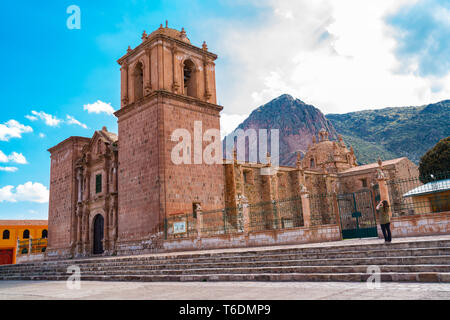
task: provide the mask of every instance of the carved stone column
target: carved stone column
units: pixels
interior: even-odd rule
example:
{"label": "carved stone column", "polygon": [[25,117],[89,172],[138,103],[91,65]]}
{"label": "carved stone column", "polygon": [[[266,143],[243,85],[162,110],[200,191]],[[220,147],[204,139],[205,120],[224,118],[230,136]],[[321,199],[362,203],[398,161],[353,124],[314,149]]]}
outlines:
{"label": "carved stone column", "polygon": [[207,60],[206,56],[203,56],[203,61],[204,79],[204,91],[205,89],[204,95],[205,101],[207,101],[211,98],[211,94],[209,90],[208,79],[208,71],[207,69],[209,64]]}
{"label": "carved stone column", "polygon": [[309,192],[303,184],[301,191],[302,211],[303,215],[304,227],[310,228],[311,224],[311,212],[310,205]]}
{"label": "carved stone column", "polygon": [[178,52],[178,48],[177,48],[176,44],[172,44],[171,48],[172,58],[172,90],[174,93],[178,93],[180,86],[179,84],[180,82],[178,78],[179,78],[179,73],[180,73],[177,67],[178,66],[176,57]]}
{"label": "carved stone column", "polygon": [[121,95],[121,99],[122,107],[124,107],[127,105],[128,105],[129,100],[128,93],[129,88],[128,87],[128,65],[125,61],[122,65],[121,70],[121,82],[122,80],[121,89],[122,93]]}
{"label": "carved stone column", "polygon": [[152,90],[151,71],[151,48],[146,48],[145,51],[146,54],[148,59],[147,76],[148,74],[144,88],[144,95],[148,95],[150,94]]}
{"label": "carved stone column", "polygon": [[250,212],[248,200],[245,196],[242,196],[240,200],[241,210],[242,210],[243,220],[244,234],[247,235],[251,232],[250,221]]}
{"label": "carved stone column", "polygon": [[203,226],[203,217],[202,213],[201,204],[199,203],[194,203],[194,216],[196,217],[197,221],[196,220],[197,236],[198,238],[202,238],[203,236],[202,230]]}

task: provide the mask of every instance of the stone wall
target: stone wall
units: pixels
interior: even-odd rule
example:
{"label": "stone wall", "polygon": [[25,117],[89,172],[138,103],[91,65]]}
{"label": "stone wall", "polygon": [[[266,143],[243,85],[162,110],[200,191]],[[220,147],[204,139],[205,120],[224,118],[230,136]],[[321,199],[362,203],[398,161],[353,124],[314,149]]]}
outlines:
{"label": "stone wall", "polygon": [[[391,227],[392,237],[406,237],[430,235],[446,234],[450,234],[450,212],[441,212],[439,213],[433,213],[418,215],[397,217],[393,217],[391,221]],[[381,229],[378,225],[378,231],[379,237],[383,237]]]}
{"label": "stone wall", "polygon": [[139,254],[146,253],[179,251],[200,250],[227,248],[252,247],[291,244],[314,243],[318,242],[337,241],[342,239],[340,230],[338,225],[324,225],[320,226],[307,228],[296,228],[284,230],[272,230],[268,231],[252,232],[248,234],[242,233],[212,236],[199,238],[187,238],[168,240],[161,240],[158,247],[149,248],[144,245],[125,248],[125,247],[118,251],[119,254]]}
{"label": "stone wall", "polygon": [[88,143],[90,139],[79,137],[70,137],[49,150],[51,154],[50,187],[48,229],[49,232],[48,251],[49,256],[56,255],[60,257],[66,256],[71,254],[71,245],[75,245],[75,239],[73,239],[76,225],[72,223],[75,218],[77,193],[75,172],[74,168],[75,162],[80,154],[82,147]]}

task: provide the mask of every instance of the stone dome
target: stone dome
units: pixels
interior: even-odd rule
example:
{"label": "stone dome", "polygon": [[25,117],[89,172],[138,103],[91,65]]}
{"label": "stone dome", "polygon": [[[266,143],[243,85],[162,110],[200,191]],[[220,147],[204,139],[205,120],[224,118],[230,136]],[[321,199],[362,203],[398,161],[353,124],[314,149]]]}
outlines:
{"label": "stone dome", "polygon": [[303,167],[314,170],[321,169],[324,165],[328,170],[335,171],[341,169],[341,168],[334,167],[339,163],[339,167],[345,168],[354,166],[356,163],[356,159],[352,151],[347,149],[345,145],[341,140],[337,141],[332,141],[328,140],[328,132],[324,129],[319,130],[319,139],[318,143],[314,138],[312,145],[309,146],[304,158],[303,159]]}
{"label": "stone dome", "polygon": [[184,28],[180,31],[177,30],[172,28],[166,27],[168,26],[164,27],[163,28],[162,23],[159,28],[152,32],[149,36],[149,38],[155,35],[160,34],[182,41],[190,44],[190,40],[187,37]]}

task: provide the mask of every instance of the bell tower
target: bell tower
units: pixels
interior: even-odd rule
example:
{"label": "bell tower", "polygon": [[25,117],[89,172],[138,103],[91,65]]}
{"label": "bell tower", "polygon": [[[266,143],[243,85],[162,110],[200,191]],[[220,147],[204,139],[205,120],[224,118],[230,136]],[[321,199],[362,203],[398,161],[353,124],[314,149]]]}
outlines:
{"label": "bell tower", "polygon": [[[118,119],[119,148],[118,199],[118,242],[144,241],[161,228],[164,218],[177,214],[192,212],[193,204],[200,203],[204,210],[224,208],[224,176],[222,163],[209,164],[198,160],[202,150],[209,144],[202,139],[204,132],[210,129],[220,130],[220,112],[223,108],[216,104],[215,67],[216,54],[209,52],[205,41],[201,48],[191,44],[184,29],[178,30],[169,28],[166,21],[166,27],[161,26],[149,35],[144,31],[141,38],[142,42],[135,49],[128,48],[127,53],[118,60],[121,69],[121,107],[115,114]],[[174,147],[180,142],[173,139],[173,134],[177,129],[188,134],[187,148],[183,149],[185,162],[175,164],[172,158]],[[220,140],[220,135],[214,139]]]}

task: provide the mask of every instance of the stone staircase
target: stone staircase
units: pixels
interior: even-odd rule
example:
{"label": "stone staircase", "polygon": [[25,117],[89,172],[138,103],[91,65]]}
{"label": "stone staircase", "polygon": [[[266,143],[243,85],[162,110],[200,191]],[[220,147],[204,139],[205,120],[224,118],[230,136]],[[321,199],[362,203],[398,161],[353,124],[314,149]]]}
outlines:
{"label": "stone staircase", "polygon": [[450,238],[409,241],[400,241],[389,244],[385,244],[378,240],[347,243],[343,241],[329,245],[323,243],[313,246],[294,246],[216,250],[196,252],[173,253],[120,257],[105,257],[55,261],[47,261],[12,265],[0,266],[0,280],[68,280],[67,268],[72,265],[80,266],[82,280],[123,281],[355,281],[366,281],[372,274],[367,272],[369,266],[379,266],[381,273],[381,281],[434,282],[450,282]]}

